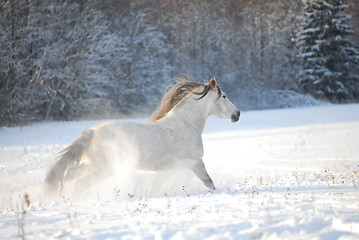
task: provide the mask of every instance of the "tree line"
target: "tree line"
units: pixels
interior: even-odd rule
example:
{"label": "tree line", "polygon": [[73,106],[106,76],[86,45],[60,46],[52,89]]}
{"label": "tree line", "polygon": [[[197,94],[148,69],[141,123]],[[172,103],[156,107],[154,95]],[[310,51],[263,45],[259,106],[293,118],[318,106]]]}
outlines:
{"label": "tree line", "polygon": [[[300,82],[304,64],[300,52],[304,48],[300,46],[298,36],[305,23],[303,19],[307,5],[300,0],[287,1],[283,0],[268,1],[264,0],[190,1],[171,0],[137,1],[119,0],[48,0],[45,5],[42,0],[0,0],[0,125],[12,125],[44,120],[68,120],[84,118],[102,118],[146,114],[154,109],[172,78],[185,72],[202,83],[214,76],[233,101],[242,109],[259,109],[313,104],[320,100],[340,101],[336,99],[309,90]],[[353,49],[359,44],[359,37],[355,34],[358,4],[351,0],[348,10],[354,17],[348,19],[348,26],[353,23],[352,32],[348,38],[353,44]],[[341,101],[358,101],[358,95],[352,94],[340,98]],[[357,65],[352,64],[350,76],[358,74]],[[355,80],[350,84],[354,94],[359,91]]]}

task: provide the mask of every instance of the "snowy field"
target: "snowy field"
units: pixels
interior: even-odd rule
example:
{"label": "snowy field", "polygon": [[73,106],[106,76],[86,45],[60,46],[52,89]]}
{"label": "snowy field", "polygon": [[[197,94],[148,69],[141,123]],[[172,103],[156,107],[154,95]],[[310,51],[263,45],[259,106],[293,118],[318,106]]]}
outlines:
{"label": "snowy field", "polygon": [[56,158],[56,154],[76,139],[82,131],[97,122],[57,122],[36,124],[32,126],[0,129],[0,239],[16,239],[23,236],[27,239],[326,239],[359,239],[359,104],[352,104],[280,110],[242,112],[240,122],[234,123],[213,117],[209,118],[203,135],[205,151],[204,162],[217,188],[211,194],[192,173],[183,169],[167,171],[159,173],[145,172],[129,169],[119,169],[119,174],[96,186],[83,197],[62,196],[55,200],[45,199],[42,190],[45,173]]}

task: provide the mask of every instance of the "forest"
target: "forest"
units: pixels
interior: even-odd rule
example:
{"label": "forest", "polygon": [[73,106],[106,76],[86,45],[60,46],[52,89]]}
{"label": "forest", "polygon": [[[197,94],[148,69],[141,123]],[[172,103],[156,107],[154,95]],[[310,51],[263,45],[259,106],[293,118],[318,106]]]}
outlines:
{"label": "forest", "polygon": [[[42,0],[0,0],[0,126],[10,126],[40,121],[118,118],[148,115],[153,111],[173,78],[186,73],[198,81],[205,82],[215,75],[219,84],[233,102],[242,110],[281,108],[319,104],[323,102],[343,103],[359,101],[359,2],[355,0],[313,0],[309,1],[295,0],[227,0],[221,1],[199,0],[188,1],[172,0],[101,0],[48,0],[45,5]],[[312,26],[314,13],[318,13],[317,26]]]}

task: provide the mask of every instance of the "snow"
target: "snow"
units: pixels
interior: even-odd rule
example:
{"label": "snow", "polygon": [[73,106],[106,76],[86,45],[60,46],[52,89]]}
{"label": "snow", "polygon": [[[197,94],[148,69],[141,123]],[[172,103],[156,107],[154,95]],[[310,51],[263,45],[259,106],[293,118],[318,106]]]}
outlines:
{"label": "snow", "polygon": [[[351,104],[277,110],[242,112],[240,121],[234,124],[214,117],[209,117],[203,136],[205,154],[203,159],[217,189],[211,193],[188,171],[181,169],[155,173],[132,170],[120,170],[121,174],[106,181],[93,188],[91,194],[82,199],[77,199],[67,196],[54,200],[45,199],[42,192],[42,186],[46,171],[56,158],[56,154],[76,139],[80,133],[98,121],[68,122],[53,122],[37,124],[30,126],[0,129],[0,239],[17,239],[22,233],[28,239],[304,239],[359,239],[359,141],[359,104]],[[27,206],[25,194],[31,203]],[[131,121],[144,121],[142,118]]]}

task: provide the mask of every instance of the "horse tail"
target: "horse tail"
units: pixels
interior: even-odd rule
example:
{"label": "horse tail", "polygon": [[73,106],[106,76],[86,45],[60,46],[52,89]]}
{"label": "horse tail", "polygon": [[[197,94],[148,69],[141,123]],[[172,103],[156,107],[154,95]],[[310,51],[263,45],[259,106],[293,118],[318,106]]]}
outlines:
{"label": "horse tail", "polygon": [[78,139],[70,146],[59,153],[60,159],[52,166],[47,175],[45,179],[44,189],[46,195],[50,196],[62,191],[63,186],[64,182],[64,178],[67,172],[70,167],[76,167],[80,165],[82,158],[89,146],[94,134],[93,130],[90,129],[82,132],[82,136]]}

